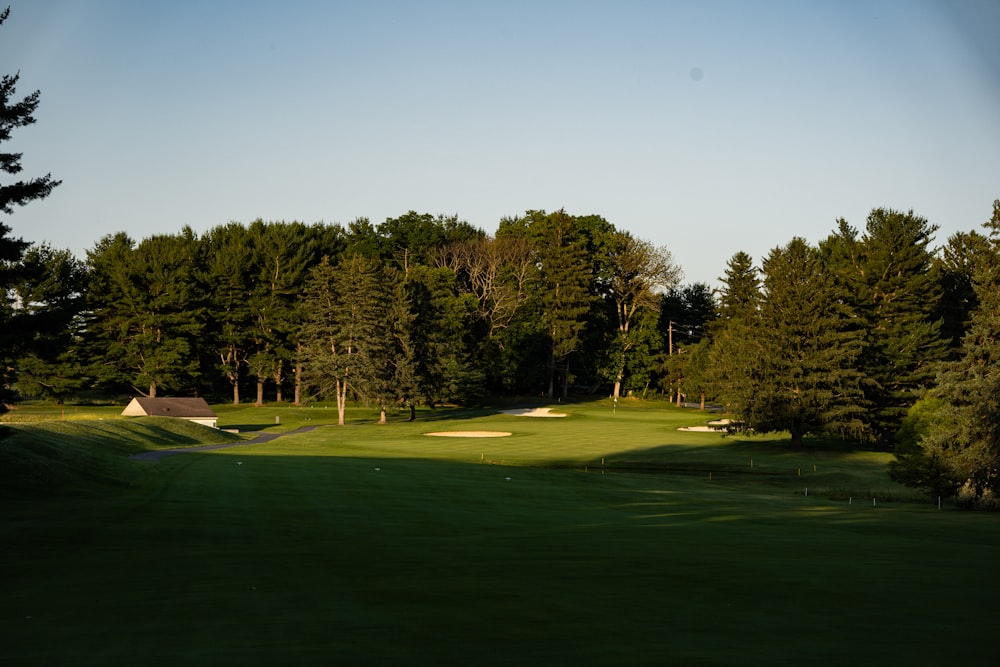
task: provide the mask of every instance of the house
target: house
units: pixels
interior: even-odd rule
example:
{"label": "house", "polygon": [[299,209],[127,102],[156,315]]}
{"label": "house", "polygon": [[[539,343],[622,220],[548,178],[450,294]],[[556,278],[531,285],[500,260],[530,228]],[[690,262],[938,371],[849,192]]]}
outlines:
{"label": "house", "polygon": [[121,416],[163,416],[184,419],[217,429],[217,415],[203,398],[133,398],[123,411]]}

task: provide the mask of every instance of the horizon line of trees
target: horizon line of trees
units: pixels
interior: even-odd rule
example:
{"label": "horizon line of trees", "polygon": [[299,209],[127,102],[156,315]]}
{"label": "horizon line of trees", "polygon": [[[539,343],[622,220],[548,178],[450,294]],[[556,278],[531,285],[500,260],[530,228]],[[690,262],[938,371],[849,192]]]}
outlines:
{"label": "horizon line of trees", "polygon": [[[248,390],[261,405],[269,389],[276,401],[333,397],[342,423],[348,398],[375,402],[384,416],[391,405],[408,406],[412,420],[417,403],[474,402],[491,393],[566,396],[573,385],[618,396],[636,391],[718,402],[737,417],[731,429],[746,432],[787,431],[795,448],[808,436],[833,436],[895,450],[894,479],[939,495],[957,494],[970,505],[997,507],[1000,468],[1000,205],[997,199],[985,232],[955,233],[940,249],[932,246],[937,227],[915,213],[874,208],[861,232],[840,219],[834,232],[815,246],[798,237],[770,251],[758,267],[744,251],[730,257],[717,294],[704,284],[681,285],[681,270],[667,249],[656,247],[599,217],[537,210],[502,220],[493,236],[454,217],[409,213],[376,225],[360,218],[348,226],[256,221],[247,226],[229,222],[199,237],[189,228],[136,241],[123,232],[101,238],[83,261],[48,244],[27,244],[0,221],[0,413],[20,396],[61,400],[84,391],[195,394],[241,401]],[[0,79],[0,145],[16,130],[34,123],[39,91],[17,99],[18,73]],[[0,212],[47,197],[60,183],[48,175],[0,184]],[[21,153],[0,152],[0,172],[13,177],[21,172]]]}
{"label": "horizon line of trees", "polygon": [[[504,220],[494,237],[456,218],[411,212],[376,226],[361,218],[347,226],[293,222],[220,225],[199,237],[189,227],[174,235],[154,235],[137,242],[123,232],[104,236],[81,260],[42,243],[28,248],[8,289],[12,321],[34,331],[17,355],[15,387],[22,396],[58,400],[91,388],[111,393],[228,395],[238,404],[249,390],[258,404],[292,395],[295,403],[326,394],[326,379],[314,369],[338,355],[351,369],[350,391],[359,399],[383,398],[389,406],[388,389],[371,391],[381,366],[396,366],[396,382],[410,385],[398,402],[466,402],[489,393],[567,395],[571,383],[610,387],[615,394],[657,385],[648,355],[659,346],[656,315],[663,292],[677,292],[681,275],[669,252],[617,229],[601,217],[534,211]],[[704,321],[712,316],[710,290],[700,285]]]}

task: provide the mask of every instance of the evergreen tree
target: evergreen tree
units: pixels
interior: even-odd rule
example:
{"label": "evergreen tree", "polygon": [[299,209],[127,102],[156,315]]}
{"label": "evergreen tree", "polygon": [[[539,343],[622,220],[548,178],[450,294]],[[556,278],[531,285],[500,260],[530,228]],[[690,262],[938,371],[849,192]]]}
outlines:
{"label": "evergreen tree", "polygon": [[200,281],[206,288],[208,299],[208,326],[201,346],[204,366],[213,370],[213,381],[217,379],[230,395],[235,406],[241,402],[240,386],[252,347],[254,323],[250,301],[247,297],[254,279],[253,246],[247,229],[238,223],[229,223],[212,229],[202,238],[200,246]]}
{"label": "evergreen tree", "polygon": [[188,391],[195,387],[200,368],[197,349],[203,326],[204,310],[199,289],[194,279],[198,246],[193,232],[188,227],[178,236],[160,235],[149,237],[137,245],[124,233],[105,237],[88,255],[90,274],[87,296],[90,319],[86,330],[94,377],[105,387],[130,387],[142,394],[155,397],[165,389]]}
{"label": "evergreen tree", "polygon": [[16,351],[17,388],[19,394],[30,397],[54,399],[61,403],[67,396],[81,388],[86,380],[80,345],[82,330],[83,291],[86,278],[84,265],[67,250],[54,250],[46,243],[29,248],[23,259],[20,280],[12,287],[16,302],[20,304],[11,323],[11,328],[22,333],[21,342]]}
{"label": "evergreen tree", "polygon": [[[0,220],[0,413],[7,411],[6,405],[13,397],[10,386],[12,380],[11,373],[15,365],[14,349],[23,343],[23,337],[27,332],[21,327],[14,327],[11,322],[18,304],[10,302],[10,289],[22,279],[20,261],[29,244],[20,239],[11,236],[11,228]],[[35,123],[34,113],[40,101],[40,92],[36,90],[20,100],[16,100],[16,88],[20,78],[20,73],[5,75],[0,80],[0,145],[9,141],[15,129]],[[10,182],[0,183],[0,212],[11,215],[15,208],[46,197],[61,183],[52,179],[50,173],[44,176]],[[21,153],[13,153],[0,150],[0,170],[4,175],[13,176],[22,172]],[[9,18],[10,7],[0,12],[0,26]]]}
{"label": "evergreen tree", "polygon": [[706,283],[696,283],[671,290],[661,297],[659,328],[661,335],[667,342],[667,354],[673,354],[678,347],[696,343],[704,337],[717,314],[717,308],[711,288]]}
{"label": "evergreen tree", "polygon": [[755,374],[762,353],[759,335],[762,330],[760,307],[763,298],[759,272],[749,254],[740,250],[728,260],[725,274],[719,279],[722,284],[719,294],[719,315],[710,328],[711,346],[707,353],[709,361],[707,370],[701,379],[708,392],[718,396],[730,411],[735,411],[747,401],[749,389],[748,384]]}
{"label": "evergreen tree", "polygon": [[764,290],[759,317],[759,330],[754,332],[755,348],[760,356],[752,364],[752,372],[741,379],[734,406],[740,418],[741,427],[758,432],[789,431],[792,447],[801,447],[804,435],[829,432],[854,437],[863,437],[861,374],[855,369],[862,347],[861,335],[852,322],[853,312],[835,297],[833,278],[824,267],[817,250],[798,237],[783,248],[775,248],[763,262]]}
{"label": "evergreen tree", "polygon": [[865,233],[858,239],[855,231],[842,221],[837,232],[825,242],[824,254],[839,277],[839,296],[848,295],[866,330],[864,351],[859,361],[866,376],[866,397],[872,407],[869,417],[870,424],[883,447],[890,447],[895,433],[907,411],[933,382],[936,365],[947,353],[947,342],[942,334],[937,312],[941,297],[941,288],[932,271],[933,258],[929,248],[937,228],[912,212],[904,213],[887,209],[874,209],[868,217]]}
{"label": "evergreen tree", "polygon": [[738,251],[728,260],[725,275],[719,279],[723,285],[719,298],[719,307],[720,317],[724,320],[730,320],[756,312],[761,300],[759,271],[754,267],[751,256],[743,251]]}
{"label": "evergreen tree", "polygon": [[930,416],[925,418],[926,434],[899,450],[891,472],[896,479],[940,495],[949,495],[959,490],[961,500],[969,505],[996,508],[1000,505],[1000,199],[993,204],[993,216],[986,226],[989,231],[989,250],[980,257],[973,277],[978,303],[958,359],[943,364],[937,376],[937,385],[931,392]]}
{"label": "evergreen tree", "polygon": [[935,258],[935,276],[940,285],[942,296],[939,307],[934,316],[942,321],[942,336],[947,339],[952,350],[958,350],[969,325],[972,314],[978,307],[978,300],[974,284],[974,275],[980,259],[987,256],[990,252],[989,239],[978,232],[973,231],[968,233],[957,233],[951,236]]}
{"label": "evergreen tree", "polygon": [[[562,209],[550,214],[540,211],[528,211],[523,219],[524,235],[535,249],[538,269],[537,282],[533,290],[536,303],[535,317],[540,332],[547,341],[547,394],[551,399],[555,394],[555,380],[558,367],[563,364],[561,395],[567,396],[569,379],[568,357],[580,347],[591,302],[592,264],[586,250],[586,240],[577,230],[575,219]],[[513,223],[507,221],[508,234]]]}
{"label": "evergreen tree", "polygon": [[381,254],[384,260],[394,262],[406,273],[411,266],[420,265],[433,266],[436,261],[441,248],[460,241],[482,239],[485,233],[466,222],[459,220],[457,216],[418,214],[413,210],[397,218],[388,218],[376,228]]}
{"label": "evergreen tree", "polygon": [[246,287],[246,295],[252,321],[247,363],[250,373],[256,380],[256,405],[263,405],[265,382],[272,381],[275,387],[275,401],[283,401],[282,387],[295,361],[297,331],[299,327],[297,302],[310,269],[319,261],[321,249],[315,230],[297,222],[266,223],[256,219],[247,230],[251,251],[250,283]]}
{"label": "evergreen tree", "polygon": [[455,274],[446,268],[415,265],[407,272],[403,281],[404,295],[408,312],[406,336],[409,352],[411,380],[400,382],[401,399],[412,407],[417,400],[430,405],[446,400],[463,401],[479,396],[482,391],[483,378],[480,370],[473,364],[471,351],[476,345],[467,339],[471,333],[477,305],[473,296],[458,294]]}
{"label": "evergreen tree", "polygon": [[387,357],[386,332],[387,312],[378,260],[360,255],[354,255],[334,266],[326,258],[314,269],[306,287],[303,304],[307,315],[301,332],[306,361],[305,374],[308,383],[316,388],[322,396],[334,392],[338,405],[338,424],[344,425],[348,391],[352,390],[361,397],[384,400],[388,374],[384,366],[378,367]]}

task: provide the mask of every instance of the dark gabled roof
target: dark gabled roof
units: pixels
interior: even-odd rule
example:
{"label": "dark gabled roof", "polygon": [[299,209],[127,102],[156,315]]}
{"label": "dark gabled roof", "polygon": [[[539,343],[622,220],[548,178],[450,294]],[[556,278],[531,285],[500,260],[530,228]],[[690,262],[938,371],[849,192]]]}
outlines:
{"label": "dark gabled roof", "polygon": [[139,397],[132,400],[122,413],[125,416],[163,416],[183,418],[217,418],[216,414],[203,398],[145,398]]}

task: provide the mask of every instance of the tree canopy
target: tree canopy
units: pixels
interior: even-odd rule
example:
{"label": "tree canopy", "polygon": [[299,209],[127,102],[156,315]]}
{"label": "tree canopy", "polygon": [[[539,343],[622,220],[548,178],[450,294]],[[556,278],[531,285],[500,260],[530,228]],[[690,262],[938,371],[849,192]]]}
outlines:
{"label": "tree canopy", "polygon": [[[6,404],[12,399],[11,384],[15,379],[14,369],[18,364],[16,358],[19,349],[28,354],[34,328],[42,329],[46,324],[40,320],[32,325],[26,319],[22,301],[10,299],[19,296],[15,287],[19,282],[23,285],[26,278],[21,260],[29,245],[21,239],[11,236],[12,228],[0,219],[0,414],[6,410]],[[49,196],[54,188],[61,183],[48,175],[23,179],[17,176],[23,171],[21,161],[23,154],[4,150],[3,146],[11,139],[14,131],[37,122],[34,114],[40,102],[40,91],[36,90],[22,98],[17,99],[17,88],[21,73],[3,75],[0,81],[0,170],[5,178],[0,184],[0,212],[9,215],[17,208]],[[0,27],[8,18],[11,10],[9,6],[0,13]],[[19,321],[14,327],[15,317]],[[18,178],[11,181],[7,177]]]}

